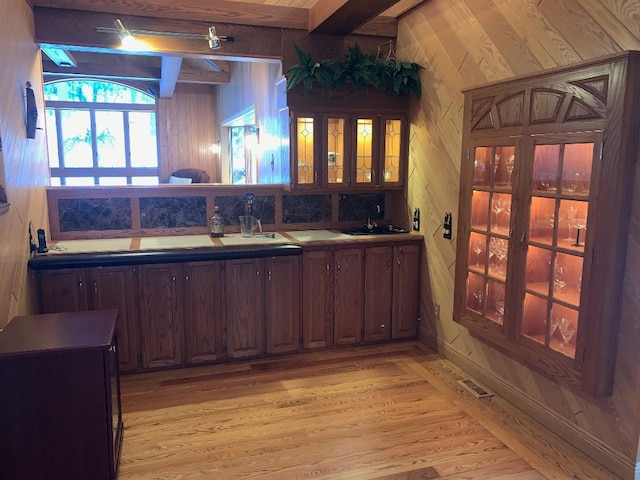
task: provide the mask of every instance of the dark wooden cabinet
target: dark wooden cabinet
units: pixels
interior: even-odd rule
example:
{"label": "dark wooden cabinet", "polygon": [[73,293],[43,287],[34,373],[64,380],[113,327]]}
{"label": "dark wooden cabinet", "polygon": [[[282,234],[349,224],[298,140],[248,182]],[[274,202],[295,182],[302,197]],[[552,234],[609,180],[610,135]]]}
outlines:
{"label": "dark wooden cabinet", "polygon": [[393,248],[385,246],[371,247],[365,249],[364,282],[364,342],[391,340],[392,327],[393,279]]}
{"label": "dark wooden cabinet", "polygon": [[116,266],[118,267],[72,268],[38,271],[38,300],[40,313],[53,313],[108,309],[114,308],[118,310],[116,326],[120,351],[119,356],[121,371],[129,371],[138,368],[137,357],[137,307],[133,269],[129,266]]}
{"label": "dark wooden cabinet", "polygon": [[303,308],[302,315],[303,325],[302,329],[303,345],[304,349],[323,348],[333,345],[333,308],[334,286],[334,258],[333,249],[323,249],[304,251],[302,258],[303,264],[302,297]]}
{"label": "dark wooden cabinet", "polygon": [[116,314],[115,310],[101,310],[16,317],[0,332],[0,413],[0,478],[16,480],[84,479],[111,480],[116,478],[123,431],[122,424],[115,330]]}
{"label": "dark wooden cabinet", "polygon": [[184,304],[183,309],[185,354],[184,359],[186,363],[194,363],[219,360],[223,355],[223,330],[224,318],[222,302],[223,298],[222,262],[216,261],[203,261],[183,264],[183,292]]}
{"label": "dark wooden cabinet", "polygon": [[265,341],[266,353],[282,353],[295,351],[301,349],[301,286],[301,256],[284,256],[282,257],[268,257],[264,259],[266,275],[265,280],[265,324],[266,330]]}
{"label": "dark wooden cabinet", "polygon": [[623,274],[625,266],[634,178],[640,150],[635,109],[640,93],[638,81],[640,58],[637,52],[629,52],[603,59],[465,91],[464,148],[461,172],[454,319],[469,329],[475,336],[538,370],[593,395],[600,396],[611,393],[616,354]]}
{"label": "dark wooden cabinet", "polygon": [[375,102],[372,97],[344,92],[336,92],[331,97],[313,92],[307,96],[295,90],[287,92],[287,101],[291,114],[291,184],[294,189],[352,190],[356,189],[401,188],[405,183],[408,145],[408,129],[406,115],[408,107],[407,99],[391,95],[375,95]]}
{"label": "dark wooden cabinet", "polygon": [[257,356],[265,352],[264,327],[265,310],[264,305],[263,258],[248,258],[229,260],[225,261],[225,328],[226,350],[227,356],[232,358]]}
{"label": "dark wooden cabinet", "polygon": [[118,340],[120,368],[121,371],[130,371],[138,368],[137,355],[138,350],[137,343],[137,324],[135,320],[137,315],[137,306],[135,295],[134,269],[129,266],[117,266],[113,267],[98,267],[89,269],[90,286],[89,290],[90,306],[91,310],[117,309],[118,313],[116,324],[116,331]]}
{"label": "dark wooden cabinet", "polygon": [[178,283],[178,279],[181,274],[181,264],[147,264],[138,266],[138,274],[140,346],[142,368],[151,368],[177,366],[182,363],[182,319],[179,313],[181,304]]}
{"label": "dark wooden cabinet", "polygon": [[393,282],[392,329],[392,338],[396,339],[417,337],[420,297],[420,245],[416,243],[409,245],[402,245],[393,247]]}
{"label": "dark wooden cabinet", "polygon": [[333,299],[334,345],[357,344],[362,343],[363,335],[364,311],[364,294],[363,267],[364,251],[362,247],[337,249],[334,253],[334,295]]}
{"label": "dark wooden cabinet", "polygon": [[65,269],[47,270],[42,270],[38,272],[38,297],[39,309],[41,313],[55,313],[62,312],[83,311],[89,309],[87,293],[86,270],[82,268],[78,269],[74,268],[63,268]]}

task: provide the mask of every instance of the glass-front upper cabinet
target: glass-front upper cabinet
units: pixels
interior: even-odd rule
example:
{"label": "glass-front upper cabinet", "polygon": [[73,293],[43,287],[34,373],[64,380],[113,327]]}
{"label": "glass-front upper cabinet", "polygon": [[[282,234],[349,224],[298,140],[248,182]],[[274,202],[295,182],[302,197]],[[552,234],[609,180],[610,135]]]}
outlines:
{"label": "glass-front upper cabinet", "polygon": [[293,145],[291,150],[293,159],[292,178],[292,183],[299,188],[314,188],[320,185],[319,165],[317,161],[319,148],[317,137],[318,133],[319,115],[300,113],[292,116],[291,120],[293,133],[292,138]]}
{"label": "glass-front upper cabinet", "polygon": [[480,87],[465,92],[465,103],[454,301],[454,320],[469,329],[476,337],[512,357],[571,386],[595,396],[608,395],[612,389],[621,306],[625,296],[623,285],[630,223],[640,221],[632,219],[631,203],[640,145],[633,118],[638,112],[626,112],[633,107],[628,95],[640,95],[640,85],[633,73],[640,64],[640,56],[628,52],[583,66],[568,68]]}
{"label": "glass-front upper cabinet", "polygon": [[294,90],[287,92],[287,103],[290,113],[291,189],[339,190],[344,191],[355,190],[398,189],[404,186],[407,174],[408,128],[407,123],[408,97],[377,93],[365,95],[351,92],[335,92],[329,97],[323,92],[304,93]]}

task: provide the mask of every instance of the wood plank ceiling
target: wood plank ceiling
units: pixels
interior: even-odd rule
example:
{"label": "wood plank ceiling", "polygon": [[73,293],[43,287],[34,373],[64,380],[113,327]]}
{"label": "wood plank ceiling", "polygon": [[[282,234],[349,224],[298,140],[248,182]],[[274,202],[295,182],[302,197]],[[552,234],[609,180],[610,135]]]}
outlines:
{"label": "wood plank ceiling", "polygon": [[[159,83],[160,97],[171,97],[177,82],[220,84],[230,82],[230,61],[248,61],[281,59],[284,28],[312,35],[318,34],[341,36],[353,34],[395,38],[397,31],[397,18],[424,0],[275,0],[143,0],[136,2],[115,2],[107,0],[29,0],[34,9],[36,41],[47,55],[43,57],[43,73],[49,78],[74,76],[122,79]],[[136,33],[135,37],[144,39],[148,50],[137,52],[123,52],[113,22],[120,17],[126,28],[138,32],[172,32],[183,37]],[[211,50],[206,40],[210,26],[215,26],[217,36],[241,41],[223,42],[221,49]],[[185,38],[184,34],[201,36],[197,39]],[[97,32],[96,26],[113,32]]]}

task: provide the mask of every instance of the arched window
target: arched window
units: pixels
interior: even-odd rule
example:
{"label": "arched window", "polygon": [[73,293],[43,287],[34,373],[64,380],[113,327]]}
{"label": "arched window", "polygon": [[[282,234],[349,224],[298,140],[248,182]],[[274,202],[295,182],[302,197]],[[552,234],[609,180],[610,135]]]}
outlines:
{"label": "arched window", "polygon": [[71,185],[78,186],[101,185],[146,185],[159,183],[158,152],[155,98],[139,90],[112,82],[97,80],[84,79],[51,82],[44,85],[49,160],[52,185]]}

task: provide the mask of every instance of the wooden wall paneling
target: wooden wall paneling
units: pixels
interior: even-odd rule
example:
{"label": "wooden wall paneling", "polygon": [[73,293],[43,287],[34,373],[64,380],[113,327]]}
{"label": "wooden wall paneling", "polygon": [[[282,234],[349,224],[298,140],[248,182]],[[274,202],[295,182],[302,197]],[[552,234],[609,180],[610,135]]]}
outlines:
{"label": "wooden wall paneling", "polygon": [[[531,70],[537,71],[570,64],[627,49],[638,49],[640,41],[639,1],[605,0],[563,0],[558,2],[519,0],[431,0],[414,9],[400,20],[397,53],[399,59],[422,63],[423,99],[413,101],[410,120],[411,128],[407,209],[420,208],[426,252],[421,281],[422,288],[420,337],[477,377],[625,479],[634,478],[634,471],[639,470],[638,442],[640,434],[640,363],[636,348],[640,341],[640,273],[640,246],[640,208],[635,200],[629,246],[629,258],[625,278],[614,393],[606,399],[594,400],[557,383],[489,348],[453,323],[452,314],[454,279],[452,266],[455,258],[451,243],[441,238],[441,227],[443,211],[457,211],[457,191],[461,158],[461,135],[463,99],[459,90],[495,80],[503,80]],[[440,306],[439,316],[432,310],[435,303]],[[640,194],[637,186],[634,198]]]}
{"label": "wooden wall paneling", "polygon": [[160,172],[161,182],[167,182],[171,172],[181,168],[199,168],[208,172],[212,182],[217,181],[219,173],[214,160],[213,145],[218,139],[216,132],[217,119],[215,109],[215,92],[211,85],[185,84],[178,84],[171,99],[158,99],[159,130],[158,134],[160,146]]}
{"label": "wooden wall paneling", "polygon": [[6,214],[0,216],[0,306],[0,329],[14,316],[35,313],[35,293],[30,290],[26,264],[29,257],[28,224],[32,220],[34,229],[46,228],[47,210],[44,187],[48,182],[48,165],[44,131],[37,130],[35,139],[26,139],[24,112],[24,90],[26,81],[30,81],[34,90],[39,114],[38,127],[43,127],[44,119],[42,89],[41,59],[39,51],[33,42],[34,31],[32,11],[26,1],[0,3],[0,41],[4,47],[2,58],[2,75],[0,79],[0,135],[2,139],[2,154],[4,166],[0,174],[11,206]]}

